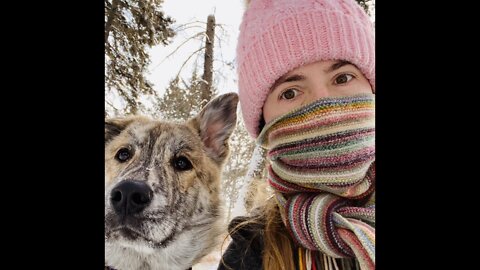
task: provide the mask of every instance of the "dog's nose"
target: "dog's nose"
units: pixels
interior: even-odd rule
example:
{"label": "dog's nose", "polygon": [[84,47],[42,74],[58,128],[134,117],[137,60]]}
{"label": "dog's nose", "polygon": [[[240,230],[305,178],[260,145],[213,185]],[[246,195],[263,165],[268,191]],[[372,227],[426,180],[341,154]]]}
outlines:
{"label": "dog's nose", "polygon": [[112,189],[111,194],[110,200],[113,207],[116,213],[121,216],[125,216],[135,214],[141,212],[151,201],[153,195],[153,191],[149,187],[148,185],[143,182],[130,180],[125,180],[120,183]]}

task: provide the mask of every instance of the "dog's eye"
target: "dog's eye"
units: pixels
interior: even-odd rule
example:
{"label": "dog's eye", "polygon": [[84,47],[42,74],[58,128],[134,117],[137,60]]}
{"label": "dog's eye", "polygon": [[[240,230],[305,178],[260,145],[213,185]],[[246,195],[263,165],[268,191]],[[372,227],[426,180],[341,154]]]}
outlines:
{"label": "dog's eye", "polygon": [[192,165],[190,161],[185,157],[183,156],[179,156],[181,157],[175,157],[172,161],[173,167],[177,170],[184,171],[192,169]]}
{"label": "dog's eye", "polygon": [[119,162],[125,162],[131,158],[131,151],[127,148],[121,148],[117,153],[115,157]]}

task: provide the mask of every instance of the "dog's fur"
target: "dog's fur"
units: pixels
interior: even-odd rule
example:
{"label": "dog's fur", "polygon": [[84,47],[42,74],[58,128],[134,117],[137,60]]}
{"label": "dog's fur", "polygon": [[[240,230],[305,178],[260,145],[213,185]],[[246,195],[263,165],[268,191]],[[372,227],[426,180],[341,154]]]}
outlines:
{"label": "dog's fur", "polygon": [[[228,140],[236,124],[236,111],[238,97],[234,92],[220,96],[213,100],[195,117],[183,124],[178,124],[152,120],[138,116],[129,118],[105,120],[105,257],[106,265],[120,270],[141,269],[153,269],[184,270],[189,268],[217,245],[218,237],[225,229],[222,201],[220,197],[220,177],[222,165],[228,155]],[[152,193],[151,202],[139,213],[120,216],[112,206],[112,191],[123,181],[133,181],[147,184]],[[184,159],[181,165],[185,166],[185,157],[191,165],[178,169],[178,159]],[[130,156],[123,156],[122,162],[119,156],[119,151],[126,151]]]}

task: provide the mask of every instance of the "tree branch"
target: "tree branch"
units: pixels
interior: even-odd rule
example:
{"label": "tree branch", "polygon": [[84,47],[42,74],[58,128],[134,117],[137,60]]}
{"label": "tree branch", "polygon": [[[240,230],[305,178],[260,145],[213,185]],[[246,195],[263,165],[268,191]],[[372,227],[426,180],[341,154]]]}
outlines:
{"label": "tree branch", "polygon": [[183,24],[179,25],[176,29],[174,29],[175,31],[180,30],[180,28],[191,24],[198,23],[203,24],[207,24],[206,22],[198,21],[192,21],[194,22],[190,22]]}
{"label": "tree branch", "polygon": [[161,61],[161,62],[157,65],[152,69],[154,70],[167,59],[171,56],[176,52],[184,45],[190,40],[195,38],[201,35],[205,35],[205,33],[204,32],[200,32],[188,38],[184,41],[178,46],[176,47],[174,51],[169,54],[162,60]]}
{"label": "tree branch", "polygon": [[179,71],[175,77],[176,78],[178,78],[183,68],[190,59],[192,57],[197,53],[202,50],[205,49],[205,46],[204,46],[199,49],[193,52],[186,60],[182,65],[183,66],[181,66]]}
{"label": "tree branch", "polygon": [[109,34],[110,33],[112,24],[116,16],[117,11],[119,2],[121,0],[112,0],[112,7],[108,14],[108,18],[106,23],[105,26],[105,43],[107,43]]}

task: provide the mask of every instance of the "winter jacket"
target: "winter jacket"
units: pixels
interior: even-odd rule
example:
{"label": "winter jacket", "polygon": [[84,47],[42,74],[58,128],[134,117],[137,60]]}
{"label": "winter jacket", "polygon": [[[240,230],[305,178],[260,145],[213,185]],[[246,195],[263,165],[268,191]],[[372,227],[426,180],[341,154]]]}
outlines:
{"label": "winter jacket", "polygon": [[[223,255],[222,260],[220,260],[217,270],[225,270],[229,269],[238,270],[262,270],[262,258],[264,246],[264,239],[265,223],[248,223],[237,228],[235,227],[242,222],[246,221],[248,217],[236,217],[231,222],[228,229],[232,240]],[[358,266],[353,259],[345,259],[351,262],[343,269],[357,270]],[[293,252],[294,258],[294,264],[298,270],[299,269],[298,256],[298,252]],[[295,251],[296,247],[292,246],[292,247]],[[226,267],[225,265],[229,266],[230,268]]]}
{"label": "winter jacket", "polygon": [[[228,230],[229,230],[232,240],[223,255],[222,259],[219,264],[218,270],[225,270],[229,269],[240,270],[262,270],[262,254],[264,246],[263,240],[264,224],[252,223],[242,226],[238,230],[234,231],[235,227],[240,223],[247,220],[247,217],[236,217],[230,222]],[[224,266],[228,265],[230,268]]]}

